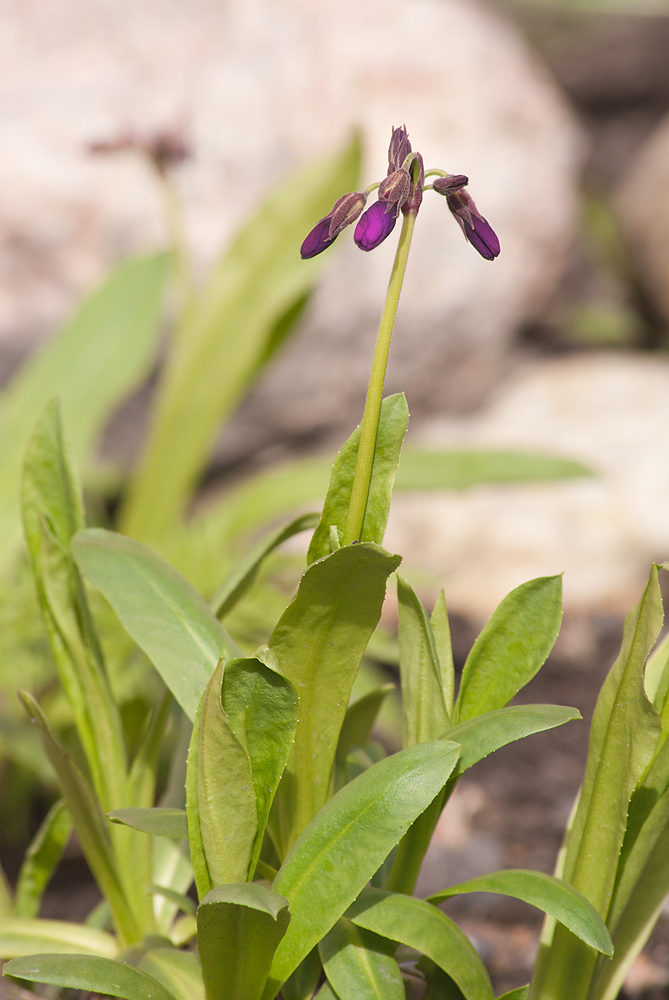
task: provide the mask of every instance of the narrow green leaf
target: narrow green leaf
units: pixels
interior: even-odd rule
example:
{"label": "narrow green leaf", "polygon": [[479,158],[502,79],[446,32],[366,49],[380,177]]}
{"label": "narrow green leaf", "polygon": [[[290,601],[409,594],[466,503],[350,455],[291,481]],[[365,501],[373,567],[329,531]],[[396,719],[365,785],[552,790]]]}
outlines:
{"label": "narrow green leaf", "polygon": [[328,980],[341,1000],[405,1000],[404,983],[398,966],[386,941],[371,933],[357,927],[345,917],[341,917],[319,944],[319,951]]}
{"label": "narrow green leaf", "polygon": [[[155,798],[157,772],[162,744],[172,705],[172,693],[166,690],[163,700],[154,706],[150,713],[142,740],[130,768],[128,798],[133,806],[147,808],[151,806]],[[173,778],[173,774],[178,758],[178,751],[173,760],[170,775],[170,785]],[[180,781],[183,789],[185,775],[185,770]]]}
{"label": "narrow green leaf", "polygon": [[118,954],[117,944],[113,936],[101,930],[76,923],[55,920],[7,918],[0,920],[0,957],[7,959],[33,955],[46,949],[51,953],[74,954],[84,953],[112,958]]}
{"label": "narrow green leaf", "polygon": [[248,869],[248,879],[252,878],[260,853],[271,806],[291,750],[298,716],[298,696],[291,682],[257,658],[233,660],[225,666],[222,691],[223,707],[230,729],[247,754],[252,776],[257,819],[257,827]]}
{"label": "narrow green leaf", "polygon": [[147,888],[147,892],[152,895],[162,896],[174,903],[181,911],[187,914],[195,915],[197,907],[191,898],[168,887],[154,884],[150,884]]}
{"label": "narrow green leaf", "polygon": [[582,894],[567,882],[540,872],[510,869],[481,876],[453,886],[427,897],[427,902],[436,904],[461,893],[488,892],[512,896],[539,908],[567,927],[578,937],[597,950],[610,957],[613,953],[613,947],[609,933],[600,915]]}
{"label": "narrow green leaf", "polygon": [[402,689],[403,743],[405,747],[440,738],[450,725],[448,682],[444,682],[432,628],[425,609],[411,586],[397,574],[397,588],[399,615],[400,672]]}
{"label": "narrow green leaf", "polygon": [[[189,843],[165,838],[152,838],[151,845],[151,872],[152,884],[168,889],[180,896],[188,891],[193,881],[193,867],[191,863]],[[175,903],[164,895],[153,895],[153,908],[157,932],[163,934],[171,933],[179,904]]]}
{"label": "narrow green leaf", "polygon": [[316,1000],[339,1000],[335,992],[327,980],[326,980],[319,990],[316,996]]}
{"label": "narrow green leaf", "polygon": [[441,677],[446,704],[450,718],[453,709],[455,677],[450,628],[444,593],[442,589],[437,599],[430,620],[431,627],[441,671]]}
{"label": "narrow green leaf", "polygon": [[[409,414],[404,394],[395,394],[384,399],[382,403],[369,494],[360,541],[382,544],[389,511],[393,485],[399,462],[401,447],[408,424]],[[335,526],[341,536],[344,530],[348,512],[360,438],[360,424],[340,449],[332,468],[330,482],[319,524],[314,533],[308,553],[308,563],[330,554],[330,527]]]}
{"label": "narrow green leaf", "polygon": [[262,538],[257,543],[232,571],[210,600],[210,609],[221,620],[228,614],[251,587],[264,560],[282,543],[297,534],[316,526],[318,522],[319,514],[308,513],[299,516],[287,524],[272,531]]}
{"label": "narrow green leaf", "polygon": [[303,576],[296,596],[279,621],[269,641],[269,649],[276,658],[278,670],[291,681],[299,695],[299,714],[294,745],[277,796],[279,833],[282,855],[289,848],[327,800],[339,732],[346,712],[352,686],[368,642],[380,618],[387,577],[396,569],[401,559],[370,543],[343,547],[310,566]]}
{"label": "narrow green leaf", "polygon": [[22,692],[20,696],[32,720],[38,725],[45,752],[58,778],[59,784],[76,829],[86,859],[97,882],[110,904],[116,930],[124,945],[139,939],[141,935],[121,884],[112,851],[108,828],[97,800],[88,783],[71,759],[56,740],[40,707],[28,693]]}
{"label": "narrow green leaf", "polygon": [[151,976],[121,962],[106,958],[72,954],[68,955],[35,954],[29,957],[16,958],[4,966],[3,973],[31,981],[124,998],[128,1000],[174,1000],[173,995]]}
{"label": "narrow green leaf", "polygon": [[119,823],[148,834],[179,839],[188,837],[187,811],[180,809],[151,807],[151,808],[128,807],[107,813],[108,818],[115,823]]}
{"label": "narrow green leaf", "polygon": [[140,971],[149,975],[158,982],[174,996],[176,1000],[205,1000],[205,991],[199,962],[195,953],[183,951],[176,948],[153,948],[145,954],[137,967]]}
{"label": "narrow green leaf", "polygon": [[465,935],[446,914],[422,900],[398,893],[390,893],[380,889],[367,888],[348,910],[348,917],[356,924],[392,940],[400,942],[425,954],[453,979],[467,1000],[492,1000],[493,992],[489,977],[473,946]]}
{"label": "narrow green leaf", "polygon": [[[661,733],[661,720],[644,692],[644,666],[662,625],[662,605],[657,575],[658,567],[654,566],[641,600],[627,616],[620,653],[601,690],[593,717],[585,776],[571,830],[567,838],[563,877],[581,891],[602,916],[606,916],[615,884],[617,859],[623,844],[631,796],[652,761],[657,749]],[[580,1000],[586,996],[596,959],[596,953],[578,941],[562,925],[556,925],[550,950],[542,952],[537,967],[537,981],[547,990],[565,990],[567,981],[572,1000]]]}
{"label": "narrow green leaf", "polygon": [[444,786],[456,763],[459,749],[456,745],[439,741],[413,747],[380,761],[341,789],[320,811],[295,845],[281,867],[273,887],[289,900],[292,918],[288,932],[277,950],[265,998],[273,997],[283,982],[351,904],[417,816],[421,814]]}
{"label": "narrow green leaf", "polygon": [[647,696],[662,717],[669,690],[669,636],[668,634],[648,659],[645,672],[645,688]]}
{"label": "narrow green leaf", "polygon": [[336,753],[337,762],[344,762],[351,751],[354,747],[364,748],[370,739],[372,730],[382,704],[389,693],[395,690],[395,684],[387,683],[378,688],[371,691],[348,706],[340,731]]}
{"label": "narrow green leaf", "polygon": [[431,450],[412,447],[404,450],[397,475],[396,490],[426,490],[441,489],[462,490],[487,483],[536,482],[593,475],[592,470],[577,462],[548,455],[512,451],[460,450]]}
{"label": "narrow green leaf", "polygon": [[25,918],[33,918],[38,916],[43,893],[59,862],[72,829],[72,818],[62,798],[55,803],[45,818],[28,848],[19,873],[16,889],[16,915]]}
{"label": "narrow green leaf", "polygon": [[343,192],[355,189],[360,161],[360,149],[357,137],[344,151],[289,178],[273,192],[255,216],[241,230],[193,307],[188,310],[164,370],[148,440],[124,514],[123,530],[134,537],[148,540],[159,538],[179,516],[206,461],[219,426],[236,407],[262,363],[270,355],[277,342],[277,323],[296,308],[313,286],[324,264],[323,260],[300,261],[299,248],[305,234]]}
{"label": "narrow green leaf", "polygon": [[74,317],[25,364],[0,401],[0,561],[5,559],[21,538],[17,488],[25,449],[36,419],[49,400],[57,396],[61,399],[65,424],[69,428],[75,456],[81,466],[86,468],[99,432],[114,409],[148,373],[157,343],[163,291],[168,261],[164,254],[128,260],[116,267],[102,285],[83,301]]}
{"label": "narrow green leaf", "polygon": [[286,932],[290,918],[287,900],[277,893],[255,883],[244,883],[215,887],[202,901],[198,910],[198,945],[207,1000],[260,1000],[276,948]]}
{"label": "narrow green leaf", "polygon": [[306,957],[282,986],[281,993],[283,1000],[312,1000],[321,978],[322,966],[317,946]]}
{"label": "narrow green leaf", "polygon": [[210,890],[212,886],[212,882],[208,867],[203,844],[199,810],[199,748],[201,733],[201,723],[205,697],[203,693],[195,718],[188,752],[186,782],[186,806],[188,825],[189,845],[195,883],[199,899],[203,898]]}
{"label": "narrow green leaf", "polygon": [[450,729],[443,735],[444,739],[461,744],[462,749],[454,774],[456,778],[480,760],[501,747],[535,733],[542,732],[581,718],[578,710],[560,706],[531,704],[509,706],[475,717]]}
{"label": "narrow green leaf", "polygon": [[194,719],[201,695],[221,655],[236,656],[240,652],[195,589],[175,570],[149,549],[132,539],[101,529],[90,529],[77,535],[73,542],[72,549],[80,569],[108,600],[128,633],[153,662],[165,682],[190,719]]}
{"label": "narrow green leaf", "polygon": [[205,690],[199,734],[197,778],[197,792],[200,832],[208,870],[213,886],[247,880],[258,823],[251,766],[248,754],[229,726],[221,701],[223,666],[222,661]]}
{"label": "narrow green leaf", "polygon": [[537,578],[521,585],[504,598],[475,642],[465,664],[454,715],[454,722],[463,721],[504,706],[537,672],[545,661],[555,642],[561,623],[561,576]]}
{"label": "narrow green leaf", "polygon": [[497,998],[497,1000],[528,1000],[529,992],[529,985],[527,985],[507,992]]}

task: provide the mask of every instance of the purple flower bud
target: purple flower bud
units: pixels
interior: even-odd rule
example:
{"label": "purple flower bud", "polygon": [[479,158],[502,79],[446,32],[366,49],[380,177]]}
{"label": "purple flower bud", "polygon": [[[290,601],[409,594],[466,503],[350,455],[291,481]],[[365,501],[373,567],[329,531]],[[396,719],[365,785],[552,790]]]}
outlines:
{"label": "purple flower bud", "polygon": [[406,201],[409,195],[411,187],[411,177],[408,171],[404,169],[398,169],[384,179],[380,184],[378,191],[379,200],[386,202],[394,206],[399,210]]}
{"label": "purple flower bud", "polygon": [[446,196],[449,209],[460,225],[467,241],[478,251],[481,256],[490,261],[494,260],[500,253],[500,244],[497,236],[487,221],[479,212],[472,198],[463,188]]}
{"label": "purple flower bud", "polygon": [[342,230],[355,221],[362,211],[366,203],[366,195],[358,192],[344,194],[335,204],[331,212],[320,220],[308,235],[301,246],[301,259],[311,258],[321,253],[331,245]]}
{"label": "purple flower bud", "polygon": [[391,139],[388,154],[388,177],[402,166],[406,157],[412,150],[412,149],[405,126],[392,129]]}
{"label": "purple flower bud", "polygon": [[416,152],[412,154],[412,159],[408,169],[411,179],[411,186],[409,195],[402,207],[403,214],[416,215],[421,205],[423,196],[424,174],[424,165],[422,155]]}
{"label": "purple flower bud", "polygon": [[456,191],[468,185],[470,179],[465,175],[449,175],[435,178],[433,185],[434,190],[443,195],[447,195]]}
{"label": "purple flower bud", "polygon": [[388,237],[394,228],[397,219],[398,211],[397,207],[382,201],[377,201],[363,214],[359,220],[354,233],[354,241],[361,250],[368,251],[375,249]]}

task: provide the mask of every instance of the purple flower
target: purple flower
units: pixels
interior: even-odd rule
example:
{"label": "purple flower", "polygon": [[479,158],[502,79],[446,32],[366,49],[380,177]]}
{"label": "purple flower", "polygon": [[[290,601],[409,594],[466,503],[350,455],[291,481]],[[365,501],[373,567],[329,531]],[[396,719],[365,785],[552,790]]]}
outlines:
{"label": "purple flower", "polygon": [[464,188],[469,180],[463,175],[449,175],[445,177],[435,179],[433,186],[436,191],[446,196],[448,207],[460,226],[467,241],[486,259],[492,261],[499,255],[500,251],[499,239],[490,225],[478,210],[475,203],[469,194]]}
{"label": "purple flower", "polygon": [[394,228],[396,223],[398,212],[397,206],[383,201],[377,201],[364,213],[359,220],[354,233],[354,241],[362,251],[369,251],[374,249],[382,243],[390,234]]}
{"label": "purple flower", "polygon": [[331,245],[344,228],[353,223],[361,213],[366,203],[366,195],[358,192],[354,192],[343,195],[336,203],[330,213],[319,221],[305,239],[301,247],[301,259],[311,258],[321,253]]}

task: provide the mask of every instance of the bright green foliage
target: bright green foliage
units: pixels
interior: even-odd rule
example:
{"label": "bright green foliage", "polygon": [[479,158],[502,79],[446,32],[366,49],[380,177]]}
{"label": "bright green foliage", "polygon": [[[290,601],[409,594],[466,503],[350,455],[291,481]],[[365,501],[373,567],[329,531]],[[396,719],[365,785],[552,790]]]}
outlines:
{"label": "bright green foliage", "polygon": [[89,954],[112,958],[118,954],[118,946],[113,936],[101,930],[84,925],[57,920],[29,919],[14,917],[0,920],[0,954],[5,958],[13,958],[33,955],[40,952],[71,954]]}
{"label": "bright green foliage", "polygon": [[157,981],[178,1000],[206,1000],[199,960],[194,953],[182,951],[175,948],[153,948],[146,953],[136,967]]}
{"label": "bright green foliage", "polygon": [[38,916],[43,893],[59,861],[72,829],[72,819],[62,798],[55,803],[45,818],[27,851],[17,880],[15,912],[18,917],[29,918]]}
{"label": "bright green foliage", "polygon": [[100,529],[90,529],[77,535],[72,547],[78,565],[89,580],[98,587],[112,606],[126,630],[152,661],[177,700],[191,720],[194,719],[200,697],[223,652],[235,657],[240,652],[195,589],[177,572],[147,547],[124,536]]}
{"label": "bright green foliage", "polygon": [[56,337],[49,341],[26,363],[0,400],[0,560],[5,561],[19,542],[20,530],[17,488],[25,449],[39,414],[51,399],[59,396],[76,458],[84,467],[88,466],[97,435],[114,409],[148,374],[157,344],[168,258],[163,254],[127,260],[116,267],[103,284],[83,301],[76,313]]}
{"label": "bright green foliage", "polygon": [[327,977],[340,1000],[405,1000],[405,990],[400,970],[393,956],[394,949],[386,940],[355,926],[347,917],[341,917],[319,944],[319,951]]}
{"label": "bright green foliage", "polygon": [[290,920],[287,900],[277,893],[260,885],[247,883],[239,885],[231,884],[214,888],[201,902],[198,912],[198,945],[207,1000],[260,1000],[276,947],[284,936]]}
{"label": "bright green foliage", "polygon": [[175,338],[163,375],[146,449],[124,514],[123,531],[145,541],[158,540],[180,515],[208,454],[218,428],[238,403],[256,374],[276,349],[289,326],[284,321],[309,294],[323,266],[323,260],[300,261],[299,248],[306,230],[329,210],[341,191],[355,189],[360,163],[360,146],[356,138],[344,151],[286,180],[270,197],[238,235],[205,288],[188,309]]}
{"label": "bright green foliage", "polygon": [[107,958],[82,955],[64,955],[36,954],[29,957],[15,959],[5,965],[3,972],[22,979],[124,998],[128,1000],[174,1000],[174,996],[152,977],[129,965]]}
{"label": "bright green foliage", "polygon": [[[452,654],[448,656],[451,641],[442,641],[442,649],[446,649],[446,664],[442,667],[432,626],[423,606],[412,587],[398,575],[397,584],[399,619],[400,668],[403,702],[403,745],[407,747],[439,738],[450,728],[450,713],[452,706],[453,677]],[[444,623],[443,612],[439,609],[440,623]]]}
{"label": "bright green foliage", "polygon": [[377,888],[367,888],[349,909],[347,915],[357,925],[389,939],[400,942],[425,954],[453,979],[467,1000],[493,1000],[493,990],[487,973],[472,944],[452,920],[435,907],[424,901],[399,893],[391,893]]}
{"label": "bright green foliage", "polygon": [[187,815],[185,810],[170,808],[145,808],[130,807],[111,811],[107,815],[112,822],[119,823],[152,835],[179,839],[188,837]]}
{"label": "bright green foliage", "polygon": [[410,748],[377,763],[340,790],[318,813],[289,854],[272,886],[289,900],[292,919],[287,933],[277,951],[265,997],[273,997],[282,983],[346,910],[413,822],[442,789],[455,765],[459,751],[456,745],[440,741]]}
{"label": "bright green foliage", "polygon": [[401,560],[372,543],[341,548],[310,566],[302,578],[297,595],[279,621],[267,645],[276,659],[277,669],[292,682],[299,696],[299,713],[294,742],[286,773],[277,793],[277,822],[275,827],[280,854],[284,855],[327,800],[339,733],[362,656],[380,617],[387,578]]}
{"label": "bright green foliage", "polygon": [[336,761],[338,765],[345,765],[347,757],[354,747],[364,748],[370,739],[372,729],[382,704],[387,695],[396,689],[394,684],[388,683],[368,693],[349,705],[340,730],[336,753]]}
{"label": "bright green foliage", "polygon": [[500,996],[497,1000],[527,1000],[529,993],[529,986],[524,986],[507,992]]}
{"label": "bright green foliage", "polygon": [[[382,544],[390,507],[391,495],[400,457],[400,451],[408,424],[409,414],[404,394],[397,394],[385,398],[382,404],[368,499],[361,534],[359,541]],[[340,450],[333,465],[328,489],[320,521],[313,536],[308,554],[308,563],[330,554],[330,529],[334,525],[341,541],[347,519],[351,489],[355,472],[361,429],[359,425]]]}
{"label": "bright green foliage", "polygon": [[454,715],[454,722],[460,722],[504,706],[537,672],[545,661],[555,642],[561,623],[561,576],[536,579],[523,584],[511,592],[501,603],[475,642],[465,664]]}
{"label": "bright green foliage", "polygon": [[450,887],[428,897],[427,901],[436,904],[461,893],[480,892],[490,892],[513,896],[541,909],[569,928],[573,933],[592,947],[610,957],[613,952],[610,936],[601,917],[580,892],[564,881],[540,872],[510,869],[482,876]]}

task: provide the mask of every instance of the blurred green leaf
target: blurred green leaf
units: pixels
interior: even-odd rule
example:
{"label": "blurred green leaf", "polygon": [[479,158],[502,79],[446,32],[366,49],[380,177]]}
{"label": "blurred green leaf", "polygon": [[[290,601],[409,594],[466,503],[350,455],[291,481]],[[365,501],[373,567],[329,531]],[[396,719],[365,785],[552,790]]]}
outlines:
{"label": "blurred green leaf", "polygon": [[200,697],[223,652],[235,657],[240,652],[195,589],[175,570],[148,548],[129,538],[101,529],[90,529],[78,534],[72,544],[73,554],[82,572],[103,594],[114,609],[125,629],[151,660],[190,719],[194,719]]}
{"label": "blurred green leaf", "polygon": [[84,953],[113,958],[118,952],[117,944],[113,936],[103,931],[77,923],[55,920],[7,918],[0,920],[0,956],[5,959],[33,955],[46,949],[51,953],[74,954]]}
{"label": "blurred green leaf", "polygon": [[388,683],[369,692],[348,706],[340,731],[335,758],[342,763],[355,746],[364,748],[369,741],[374,723],[383,702],[389,693],[395,690],[394,683]]}
{"label": "blurred green leaf", "polygon": [[198,910],[198,947],[208,1000],[260,1000],[276,948],[286,932],[290,918],[287,900],[276,892],[254,883],[243,883],[220,886],[212,889],[202,901]]}
{"label": "blurred green leaf", "polygon": [[123,531],[144,541],[159,538],[181,513],[192,488],[205,463],[219,425],[237,405],[261,366],[286,332],[278,330],[288,314],[296,314],[324,266],[323,260],[301,261],[299,249],[305,234],[330,208],[343,191],[355,189],[360,165],[360,148],[357,136],[343,152],[311,166],[281,184],[239,233],[197,301],[187,311],[164,370],[146,448],[123,517]]}
{"label": "blurred green leaf", "polygon": [[15,959],[5,965],[2,973],[31,981],[124,998],[128,1000],[174,1000],[173,995],[151,976],[121,962],[106,958],[74,954],[64,955],[36,954],[29,957]]}
{"label": "blurred green leaf", "polygon": [[187,914],[196,915],[197,905],[191,898],[168,887],[154,884],[150,884],[147,888],[147,892],[153,896],[161,896],[172,902],[178,909]]}
{"label": "blurred green leaf", "polygon": [[536,482],[593,475],[592,470],[581,464],[564,458],[541,454],[500,450],[441,450],[423,449],[413,446],[404,449],[397,473],[395,489],[400,491],[445,489],[462,490],[478,485],[491,483]]}
{"label": "blurred green leaf", "polygon": [[388,942],[369,932],[357,927],[345,917],[341,917],[319,944],[319,950],[326,975],[340,1000],[405,1000],[404,982]]}
{"label": "blurred green leaf", "polygon": [[188,838],[187,814],[185,810],[170,808],[160,808],[156,807],[148,808],[129,807],[108,812],[107,816],[113,822],[122,824],[151,835],[167,837],[175,839]]}
{"label": "blurred green leaf", "polygon": [[193,726],[187,760],[186,787],[186,806],[188,826],[190,856],[192,864],[195,883],[199,899],[203,898],[211,889],[212,883],[204,850],[199,811],[199,748],[201,736],[201,724],[205,700],[206,688],[199,703]]}
{"label": "blurred green leaf", "polygon": [[392,893],[376,888],[366,888],[346,913],[355,924],[392,940],[400,942],[428,956],[455,981],[467,1000],[493,1000],[493,990],[485,968],[468,938],[446,914],[422,900],[399,893]]}
{"label": "blurred green leaf", "polygon": [[504,598],[476,640],[466,660],[454,713],[454,722],[463,721],[504,706],[518,691],[530,681],[544,663],[556,640],[562,617],[562,582],[559,576],[541,577],[521,585]]}
{"label": "blurred green leaf", "polygon": [[61,399],[65,424],[69,428],[75,457],[85,469],[99,432],[114,409],[148,373],[156,349],[163,292],[168,262],[164,253],[125,261],[116,268],[100,287],[85,299],[69,323],[27,362],[0,399],[0,562],[20,540],[18,485],[25,448],[37,417],[49,400],[56,396]]}
{"label": "blurred green leaf", "polygon": [[450,716],[448,702],[449,675],[443,676],[433,631],[425,609],[412,587],[397,574],[397,585],[399,626],[400,671],[402,690],[403,724],[403,743],[405,747],[439,738],[450,728]]}
{"label": "blurred green leaf", "polygon": [[427,902],[437,904],[460,893],[489,892],[512,896],[541,909],[552,916],[593,948],[610,957],[613,953],[613,945],[608,931],[601,917],[584,896],[569,883],[544,873],[517,869],[510,869],[481,876],[447,888],[427,897]]}
{"label": "blurred green leaf", "polygon": [[300,706],[293,748],[275,800],[280,855],[284,855],[328,798],[339,732],[345,716],[352,686],[368,642],[380,618],[387,578],[397,567],[401,559],[368,542],[341,548],[310,566],[303,576],[296,596],[280,619],[269,641],[269,649],[276,658],[277,669],[292,682],[298,694]]}
{"label": "blurred green leaf", "polygon": [[62,798],[54,804],[45,818],[28,848],[20,870],[16,888],[16,915],[25,918],[33,918],[38,916],[43,893],[59,862],[72,829],[72,818]]}
{"label": "blurred green leaf", "polygon": [[290,852],[273,884],[273,888],[289,900],[292,923],[277,950],[264,997],[268,1000],[350,905],[409,827],[443,788],[456,763],[459,750],[457,745],[439,741],[413,747],[380,761],[346,785],[321,809]]}
{"label": "blurred green leaf", "polygon": [[147,952],[137,966],[140,971],[149,975],[158,982],[178,1000],[205,1000],[205,993],[199,961],[195,953],[183,951],[176,948],[154,948]]}
{"label": "blurred green leaf", "polygon": [[[389,512],[393,485],[397,471],[402,443],[408,426],[409,414],[404,394],[395,394],[382,400],[377,439],[367,504],[359,541],[382,544]],[[360,424],[343,445],[335,459],[320,521],[314,533],[308,552],[308,563],[330,554],[330,531],[332,526],[336,527],[340,540],[344,532],[349,509],[351,492],[356,466],[360,437]]]}

